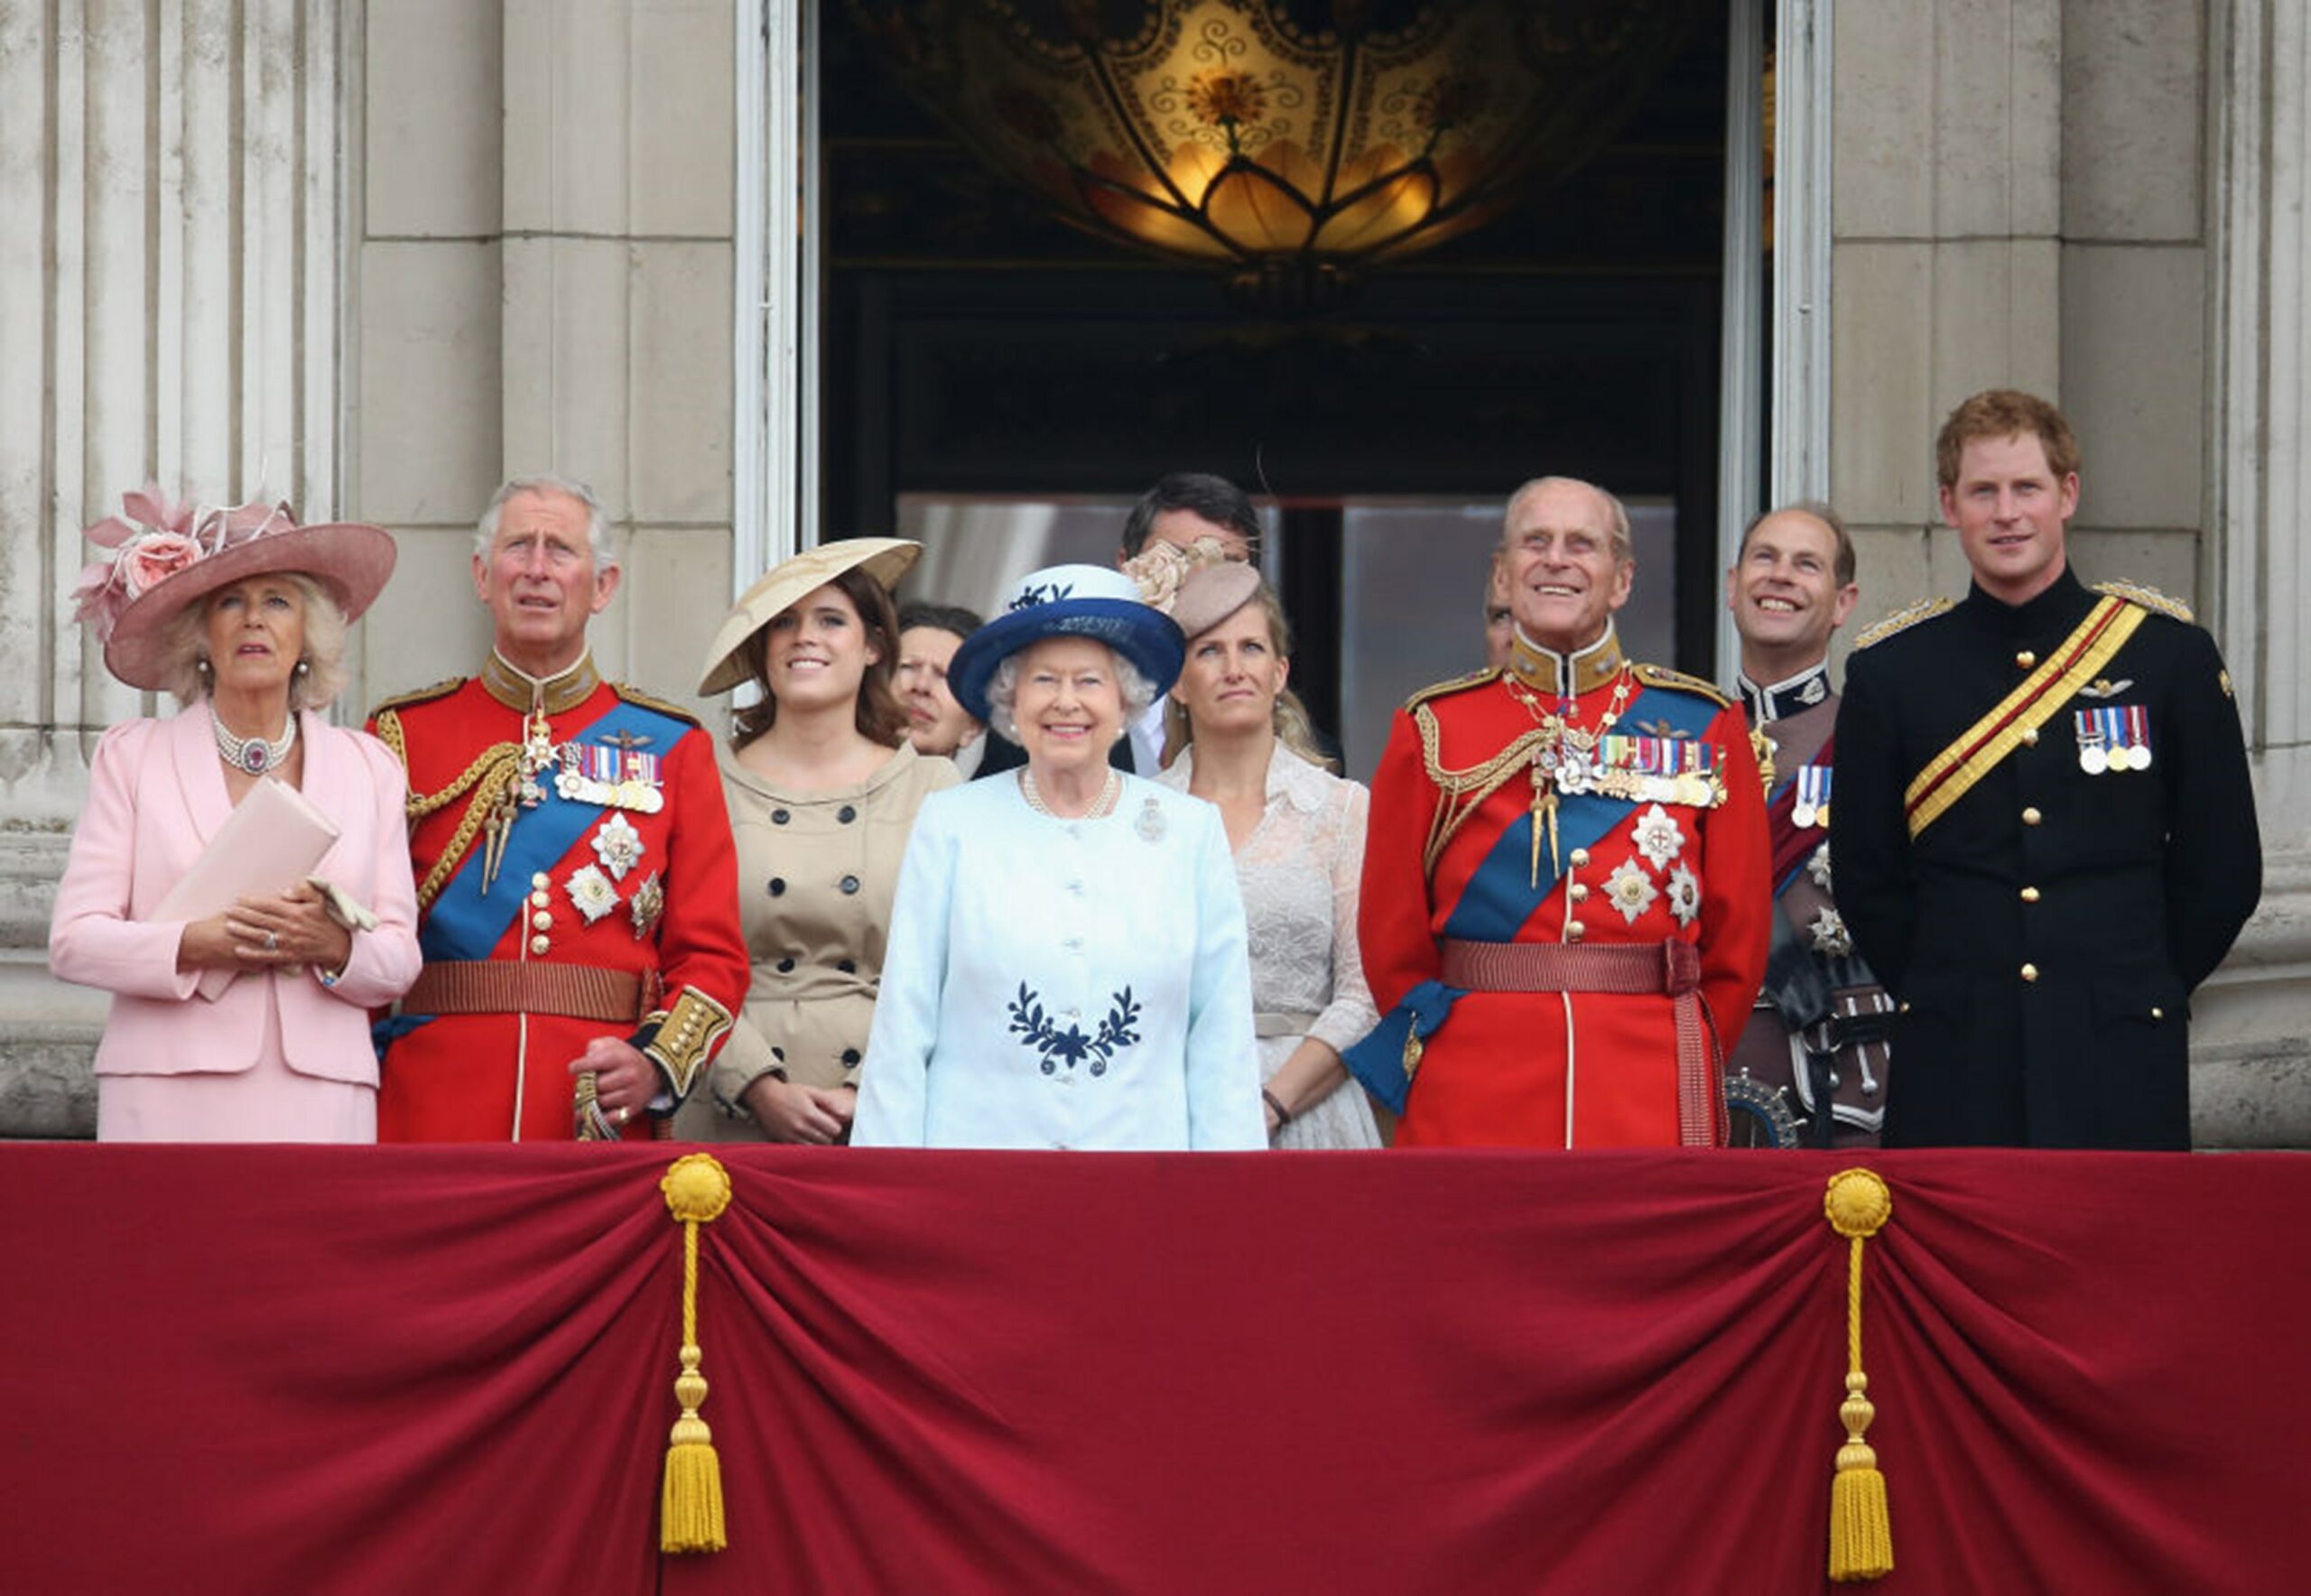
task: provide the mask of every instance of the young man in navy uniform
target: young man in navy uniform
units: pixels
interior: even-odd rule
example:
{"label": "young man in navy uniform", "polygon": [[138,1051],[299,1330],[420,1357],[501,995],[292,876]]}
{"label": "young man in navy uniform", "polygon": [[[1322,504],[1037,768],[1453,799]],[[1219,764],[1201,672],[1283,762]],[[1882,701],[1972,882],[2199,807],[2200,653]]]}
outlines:
{"label": "young man in navy uniform", "polygon": [[2260,854],[2251,787],[2231,682],[2214,642],[2177,601],[2125,582],[2087,587],[2070,568],[2065,532],[2079,501],[2079,449],[2053,404],[2009,389],[1972,396],[1946,421],[1936,446],[1941,506],[1973,571],[1968,596],[1918,604],[1865,634],[1851,660],[1837,725],[1831,844],[1840,906],[1859,949],[1899,1003],[1893,1048],[1902,1065],[1884,1124],[1887,1146],[1973,1145],[2186,1149],[2190,1139],[2186,1019],[2189,993],[2219,964],[2260,897]]}

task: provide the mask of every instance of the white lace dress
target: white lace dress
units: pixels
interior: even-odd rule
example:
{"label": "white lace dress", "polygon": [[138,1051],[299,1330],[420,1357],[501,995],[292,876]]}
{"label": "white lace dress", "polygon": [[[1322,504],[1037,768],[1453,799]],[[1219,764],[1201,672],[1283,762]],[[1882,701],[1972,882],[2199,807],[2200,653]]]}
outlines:
{"label": "white lace dress", "polygon": [[[1378,1018],[1362,971],[1356,926],[1369,794],[1361,784],[1333,776],[1278,746],[1269,763],[1264,814],[1253,832],[1233,854],[1246,914],[1262,1078],[1272,1077],[1306,1035],[1342,1052],[1371,1029]],[[1350,1081],[1300,1112],[1273,1142],[1280,1149],[1374,1148],[1381,1145],[1373,1115],[1361,1089]],[[1193,778],[1193,747],[1156,780],[1185,793]]]}

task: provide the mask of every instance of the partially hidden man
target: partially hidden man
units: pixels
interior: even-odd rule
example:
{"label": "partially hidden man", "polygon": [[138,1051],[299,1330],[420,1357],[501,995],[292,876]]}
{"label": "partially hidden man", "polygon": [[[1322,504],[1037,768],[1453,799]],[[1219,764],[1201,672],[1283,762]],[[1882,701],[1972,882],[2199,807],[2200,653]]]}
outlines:
{"label": "partially hidden man", "polygon": [[1838,719],[1832,843],[1841,905],[1860,949],[1899,1002],[1885,1144],[2177,1149],[2189,1146],[2188,996],[2225,955],[2260,896],[2261,847],[2232,685],[2213,641],[2175,600],[2125,582],[2084,585],[2068,561],[2065,526],[2080,503],[2079,447],[2057,409],[2033,395],[1996,389],[1968,399],[1945,422],[1936,447],[1941,504],[1973,573],[1967,597],[1918,605],[1862,635]]}
{"label": "partially hidden man", "polygon": [[482,519],[472,564],[476,589],[495,620],[495,645],[480,673],[391,701],[376,709],[370,728],[401,756],[409,775],[412,861],[418,886],[424,969],[395,1015],[379,1023],[383,1053],[379,1140],[513,1140],[645,1137],[664,1124],[725,1038],[746,992],[749,966],[738,928],[734,848],[710,737],[689,715],[599,676],[587,646],[587,623],[609,604],[621,573],[599,499],[582,484],[548,476],[508,481]]}
{"label": "partially hidden man", "polygon": [[1852,540],[1830,506],[1803,502],[1765,513],[1747,528],[1727,580],[1727,603],[1740,643],[1740,692],[1765,781],[1775,913],[1763,990],[1729,1065],[1726,1088],[1731,1138],[1737,1146],[1867,1146],[1878,1144],[1888,1095],[1892,1002],[1858,953],[1834,899],[1827,830],[1833,809],[1833,727],[1839,701],[1827,657],[1832,636],[1851,614],[1860,596]]}
{"label": "partially hidden man", "polygon": [[1762,793],[1741,713],[1706,682],[1625,657],[1612,619],[1629,597],[1634,571],[1627,512],[1610,494],[1577,479],[1549,478],[1528,483],[1509,501],[1499,554],[1517,631],[1507,664],[1422,691],[1397,715],[1375,779],[1360,915],[1363,958],[1382,1022],[1348,1057],[1360,1080],[1403,1114],[1397,1145],[1578,1147],[1720,1145],[1725,1137],[1720,1071],[1750,1009],[1765,960],[1770,905]]}

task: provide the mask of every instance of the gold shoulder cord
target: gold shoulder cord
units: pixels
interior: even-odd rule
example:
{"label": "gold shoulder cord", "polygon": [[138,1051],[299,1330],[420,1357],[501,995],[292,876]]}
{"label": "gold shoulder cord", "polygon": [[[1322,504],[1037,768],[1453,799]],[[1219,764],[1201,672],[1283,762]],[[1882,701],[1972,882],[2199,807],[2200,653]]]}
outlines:
{"label": "gold shoulder cord", "polygon": [[1417,704],[1412,712],[1421,737],[1425,773],[1439,793],[1424,852],[1424,875],[1432,873],[1443,849],[1484,801],[1517,773],[1529,766],[1534,749],[1545,740],[1545,731],[1538,728],[1524,733],[1482,764],[1455,771],[1442,766],[1439,750],[1440,729],[1428,704]]}
{"label": "gold shoulder cord", "polygon": [[[502,741],[485,749],[455,781],[436,793],[423,794],[413,790],[406,803],[406,814],[413,830],[417,822],[446,807],[470,790],[474,794],[448,845],[417,888],[418,907],[427,909],[469,851],[474,839],[501,799],[519,781],[520,745]],[[387,745],[407,760],[400,743],[397,720]],[[387,728],[383,717],[378,720],[381,738]]]}

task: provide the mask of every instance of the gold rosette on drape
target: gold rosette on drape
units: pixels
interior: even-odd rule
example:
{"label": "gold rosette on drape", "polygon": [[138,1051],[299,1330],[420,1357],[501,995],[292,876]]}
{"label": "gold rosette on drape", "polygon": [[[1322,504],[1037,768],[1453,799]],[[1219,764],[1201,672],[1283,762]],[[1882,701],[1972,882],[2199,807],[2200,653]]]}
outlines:
{"label": "gold rosette on drape", "polygon": [[709,1154],[692,1154],[675,1160],[659,1183],[672,1218],[683,1228],[682,1342],[674,1391],[682,1410],[671,1431],[662,1491],[662,1550],[670,1553],[720,1551],[727,1544],[719,1461],[708,1425],[698,1413],[708,1393],[697,1333],[699,1227],[722,1214],[733,1192],[726,1168]]}
{"label": "gold rosette on drape", "polygon": [[1886,1486],[1874,1450],[1863,1439],[1876,1410],[1868,1396],[1861,1356],[1862,1279],[1866,1241],[1889,1220],[1893,1204],[1888,1184],[1871,1170],[1854,1168],[1840,1172],[1830,1179],[1824,1202],[1825,1216],[1833,1230],[1849,1240],[1847,1282],[1848,1370],[1840,1416],[1848,1434],[1836,1457],[1831,1511],[1828,1573],[1832,1581],[1849,1582],[1880,1578],[1893,1568]]}

